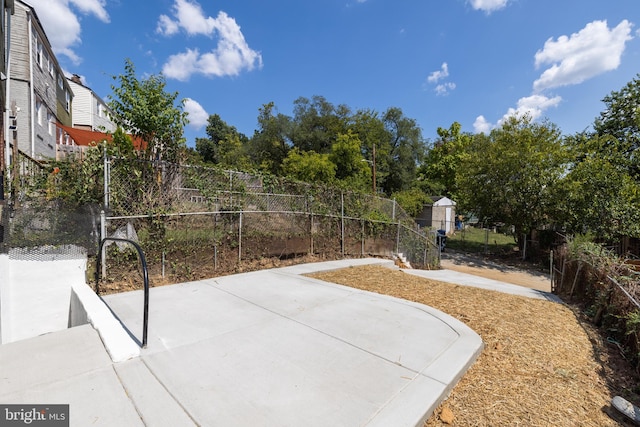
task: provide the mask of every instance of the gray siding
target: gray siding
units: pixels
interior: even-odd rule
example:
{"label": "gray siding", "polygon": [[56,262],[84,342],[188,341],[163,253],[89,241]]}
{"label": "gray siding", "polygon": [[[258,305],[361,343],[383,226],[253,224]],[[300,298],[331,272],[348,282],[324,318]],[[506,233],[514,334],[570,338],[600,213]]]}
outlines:
{"label": "gray siding", "polygon": [[[19,110],[16,116],[17,126],[17,130],[18,148],[25,153],[31,155],[31,128],[30,123],[31,119],[30,108],[30,87],[27,81],[22,81],[12,80],[10,92],[11,101],[14,101]],[[11,141],[13,139],[12,132],[10,131],[8,137]]]}
{"label": "gray siding", "polygon": [[[15,4],[15,13],[12,17],[11,26],[11,55],[9,106],[13,102],[19,107],[17,136],[19,149],[36,159],[55,158],[56,134],[55,127],[50,129],[49,121],[52,116],[52,121],[71,125],[71,113],[66,111],[65,89],[72,99],[73,94],[49,44],[47,37],[34,15],[33,8],[18,0]],[[37,60],[39,42],[42,47],[41,60]],[[58,76],[62,76],[63,89],[59,88],[57,81]],[[28,30],[31,23],[31,44]],[[37,112],[40,106],[40,120]]]}
{"label": "gray siding", "polygon": [[20,2],[16,2],[15,13],[11,19],[11,78],[28,81],[30,80],[29,61],[30,48],[28,42],[28,27],[27,8]]}

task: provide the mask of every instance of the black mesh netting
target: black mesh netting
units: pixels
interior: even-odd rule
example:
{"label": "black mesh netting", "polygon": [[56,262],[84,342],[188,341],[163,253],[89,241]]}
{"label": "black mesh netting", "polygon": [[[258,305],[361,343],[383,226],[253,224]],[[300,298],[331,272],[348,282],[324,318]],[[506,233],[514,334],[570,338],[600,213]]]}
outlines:
{"label": "black mesh netting", "polygon": [[35,260],[70,259],[95,254],[97,249],[99,234],[99,207],[91,205],[85,205],[80,207],[68,206],[58,201],[41,201],[39,202],[28,202],[12,210],[5,220],[4,235],[4,252],[9,254],[11,258]]}

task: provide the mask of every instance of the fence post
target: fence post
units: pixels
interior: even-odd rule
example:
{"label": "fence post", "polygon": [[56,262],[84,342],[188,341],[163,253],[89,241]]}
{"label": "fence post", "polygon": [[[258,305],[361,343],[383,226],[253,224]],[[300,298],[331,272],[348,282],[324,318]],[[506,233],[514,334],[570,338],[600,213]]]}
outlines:
{"label": "fence post", "polygon": [[365,251],[365,247],[364,249],[365,243],[365,224],[363,219],[361,219],[361,257],[364,257]]}
{"label": "fence post", "polygon": [[345,254],[345,228],[344,207],[344,193],[345,192],[341,191],[341,254],[343,258]]}
{"label": "fence post", "polygon": [[[110,181],[110,167],[107,157],[106,143],[103,147],[103,175],[104,197],[104,209],[109,209],[109,201],[110,197],[109,193]],[[107,236],[102,236],[105,237]]]}
{"label": "fence post", "polygon": [[395,221],[396,213],[396,200],[394,197],[392,205],[392,221]]}
{"label": "fence post", "polygon": [[241,262],[242,260],[242,222],[243,216],[242,211],[240,211],[239,216],[239,223],[238,228],[239,226],[238,235],[238,262]]}
{"label": "fence post", "polygon": [[[106,214],[104,210],[102,210],[100,216],[100,242],[107,237],[106,228]],[[97,255],[101,257],[102,272],[101,270],[102,278],[106,278],[106,246],[103,246],[100,254]]]}
{"label": "fence post", "polygon": [[314,217],[312,207],[312,195],[309,195],[307,199],[307,211],[309,212],[310,218],[310,227],[309,231],[310,237],[310,255],[314,255],[314,237],[313,233],[314,227]]}
{"label": "fence post", "polygon": [[550,250],[550,256],[549,260],[550,270],[550,278],[551,288],[551,292],[555,292],[554,285],[554,255],[553,250]]}
{"label": "fence post", "polygon": [[395,249],[396,254],[399,254],[400,248],[399,250],[400,238],[400,229],[401,225],[400,222],[397,222],[397,227],[396,246],[396,251]]}

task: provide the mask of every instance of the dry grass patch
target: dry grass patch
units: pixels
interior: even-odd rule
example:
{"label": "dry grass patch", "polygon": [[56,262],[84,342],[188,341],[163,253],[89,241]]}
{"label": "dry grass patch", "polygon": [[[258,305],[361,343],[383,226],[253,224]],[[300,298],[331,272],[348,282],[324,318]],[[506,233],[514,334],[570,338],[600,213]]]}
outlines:
{"label": "dry grass patch", "polygon": [[485,349],[475,363],[456,386],[447,400],[442,404],[424,425],[429,426],[449,425],[443,419],[456,426],[614,426],[621,425],[605,413],[613,396],[621,392],[618,387],[632,387],[637,376],[613,371],[608,363],[612,356],[610,349],[589,326],[581,323],[572,309],[566,305],[463,286],[433,281],[378,266],[364,266],[310,275],[316,278],[356,288],[406,299],[431,306],[461,320],[479,334],[485,343]]}

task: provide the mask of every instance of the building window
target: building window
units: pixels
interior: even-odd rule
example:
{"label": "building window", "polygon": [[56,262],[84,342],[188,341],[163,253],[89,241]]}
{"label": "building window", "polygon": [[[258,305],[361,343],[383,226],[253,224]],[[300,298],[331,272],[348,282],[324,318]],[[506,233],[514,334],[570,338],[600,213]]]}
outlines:
{"label": "building window", "polygon": [[42,123],[43,117],[43,104],[41,100],[37,98],[35,107],[36,111],[35,112],[37,120],[38,125],[42,126],[43,122]]}
{"label": "building window", "polygon": [[43,47],[40,41],[36,37],[36,62],[42,69],[43,57]]}
{"label": "building window", "polygon": [[65,103],[66,101],[65,108],[68,113],[70,110],[71,104],[70,106],[71,101],[70,94],[68,90],[65,90]]}
{"label": "building window", "polygon": [[48,111],[47,114],[48,127],[48,131],[49,135],[53,135],[54,134],[55,126],[55,118],[52,113]]}
{"label": "building window", "polygon": [[63,82],[63,78],[62,74],[58,74],[58,85],[60,89],[63,89],[64,85]]}
{"label": "building window", "polygon": [[49,58],[48,65],[48,69],[49,73],[54,79],[55,81],[55,71],[53,61],[50,59]]}

